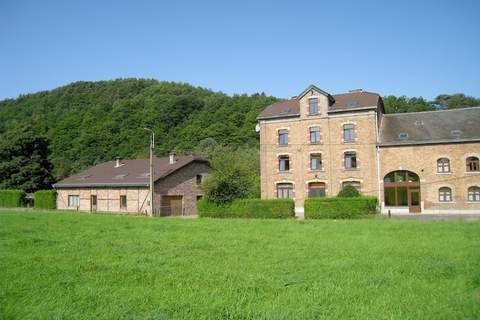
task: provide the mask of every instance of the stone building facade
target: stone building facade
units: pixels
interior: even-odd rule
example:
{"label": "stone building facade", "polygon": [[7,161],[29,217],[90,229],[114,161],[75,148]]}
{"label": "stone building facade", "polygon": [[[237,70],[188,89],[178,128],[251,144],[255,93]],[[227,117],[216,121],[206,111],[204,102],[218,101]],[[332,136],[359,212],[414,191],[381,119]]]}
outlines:
{"label": "stone building facade", "polygon": [[[480,169],[467,171],[467,159],[479,160],[480,154],[480,108],[476,108],[397,115],[385,115],[382,98],[378,94],[357,90],[343,94],[332,95],[314,86],[310,86],[297,97],[277,103],[266,108],[258,117],[260,138],[261,170],[261,198],[274,198],[289,197],[294,199],[297,213],[302,216],[304,200],[309,197],[337,195],[344,185],[351,184],[358,188],[362,194],[377,196],[383,212],[418,212],[429,213],[452,212],[480,212],[480,195],[477,200],[477,190],[480,186]],[[449,172],[438,172],[438,159],[449,159]],[[445,191],[450,187],[450,196]]]}
{"label": "stone building facade", "polygon": [[168,216],[173,215],[194,215],[198,212],[196,202],[203,196],[200,186],[203,180],[208,174],[210,170],[208,162],[193,156],[178,156],[172,155],[166,158],[154,158],[154,210],[150,207],[149,168],[149,161],[143,159],[107,162],[96,166],[75,175],[67,178],[54,185],[57,192],[57,208],[64,210],[73,210],[91,212],[113,212]]}

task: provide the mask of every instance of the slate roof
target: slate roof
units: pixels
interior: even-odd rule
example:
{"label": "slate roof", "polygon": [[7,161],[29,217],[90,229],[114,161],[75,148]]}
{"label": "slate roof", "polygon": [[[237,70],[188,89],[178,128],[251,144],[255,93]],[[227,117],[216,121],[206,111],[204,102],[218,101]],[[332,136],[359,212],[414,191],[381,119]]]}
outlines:
{"label": "slate roof", "polygon": [[[138,186],[149,187],[149,159],[136,159],[134,160],[122,160],[120,167],[115,167],[117,161],[111,161],[97,165],[67,178],[53,185],[56,188],[81,187],[117,187]],[[163,178],[176,171],[195,161],[209,163],[205,160],[191,155],[189,156],[177,156],[177,161],[171,165],[169,162],[169,157],[160,158],[154,157],[154,181]]]}
{"label": "slate roof", "polygon": [[[381,105],[381,99],[378,94],[364,91],[357,91],[333,95],[328,95],[330,104],[328,113],[339,112],[347,112],[358,111],[372,108],[375,109]],[[278,102],[266,107],[263,111],[257,118],[258,120],[265,119],[283,118],[290,117],[295,117],[300,115],[300,107],[299,100],[303,94],[295,98]]]}
{"label": "slate roof", "polygon": [[383,115],[380,131],[380,146],[392,146],[422,144],[443,143],[480,141],[480,107],[465,108],[436,111],[404,113],[388,114]]}

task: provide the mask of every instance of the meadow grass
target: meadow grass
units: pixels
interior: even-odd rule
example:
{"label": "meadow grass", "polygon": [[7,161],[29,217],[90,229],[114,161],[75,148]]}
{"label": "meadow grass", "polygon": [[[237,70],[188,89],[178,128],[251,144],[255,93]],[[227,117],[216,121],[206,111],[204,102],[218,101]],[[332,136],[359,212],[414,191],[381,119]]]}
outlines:
{"label": "meadow grass", "polygon": [[466,222],[385,220],[319,221],[216,219],[176,219],[47,212],[0,212],[0,319],[476,319],[480,318],[480,222]]}

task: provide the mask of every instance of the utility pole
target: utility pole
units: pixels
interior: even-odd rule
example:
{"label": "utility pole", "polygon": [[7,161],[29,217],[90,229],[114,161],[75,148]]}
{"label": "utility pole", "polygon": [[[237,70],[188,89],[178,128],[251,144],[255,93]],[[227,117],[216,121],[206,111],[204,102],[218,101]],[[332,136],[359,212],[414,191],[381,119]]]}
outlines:
{"label": "utility pole", "polygon": [[143,129],[151,132],[150,146],[150,150],[149,171],[149,182],[150,208],[151,210],[149,215],[152,216],[154,215],[154,177],[153,158],[153,154],[155,143],[155,135],[153,130],[148,128],[143,128]]}

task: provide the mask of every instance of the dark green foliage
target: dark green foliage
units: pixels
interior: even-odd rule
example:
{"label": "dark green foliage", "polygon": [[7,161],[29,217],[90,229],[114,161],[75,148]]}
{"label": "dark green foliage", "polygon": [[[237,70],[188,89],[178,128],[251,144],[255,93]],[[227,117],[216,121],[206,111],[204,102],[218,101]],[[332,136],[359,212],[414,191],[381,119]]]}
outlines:
{"label": "dark green foliage", "polygon": [[38,209],[55,209],[56,207],[56,200],[57,194],[56,190],[40,190],[34,193],[34,207]]}
{"label": "dark green foliage", "polygon": [[197,203],[199,215],[200,217],[223,218],[290,218],[294,216],[294,202],[290,199],[270,199],[266,200],[262,199],[240,199],[224,205],[218,205],[203,199]]}
{"label": "dark green foliage", "polygon": [[377,201],[377,197],[367,196],[363,196],[359,197],[346,198],[338,197],[316,198],[310,198],[305,200],[305,218],[310,219],[346,219],[359,218],[376,213]]}
{"label": "dark green foliage", "polygon": [[133,158],[148,156],[149,133],[141,128],[148,127],[154,129],[158,137],[155,153],[159,156],[164,156],[174,149],[180,154],[194,151],[199,142],[207,138],[213,138],[220,145],[249,146],[258,148],[258,135],[254,130],[257,115],[268,105],[278,100],[263,94],[229,96],[225,94],[185,84],[141,79],[119,79],[114,81],[77,82],[49,91],[20,96],[16,99],[0,100],[0,135],[9,133],[16,129],[20,123],[31,123],[35,133],[46,136],[50,143],[49,159],[53,162],[55,179],[60,179],[94,164],[112,160],[116,157]]}
{"label": "dark green foliage", "polygon": [[0,189],[21,189],[27,192],[31,192],[43,188],[49,188],[53,182],[52,166],[48,158],[48,141],[43,137],[36,134],[31,127],[20,127],[0,137]]}
{"label": "dark green foliage", "polygon": [[220,205],[229,203],[235,199],[250,198],[260,198],[260,175],[259,152],[257,148],[241,148],[236,150],[230,147],[217,147],[208,151],[207,157],[210,161],[213,171],[205,180],[202,186],[206,200]]}
{"label": "dark green foliage", "polygon": [[410,97],[402,96],[398,97],[390,95],[383,98],[386,113],[418,112],[423,111],[429,111],[443,109],[451,109],[463,107],[480,106],[480,99],[479,99],[459,93],[459,94],[450,95],[444,94],[438,96],[432,101],[428,101],[421,97]]}
{"label": "dark green foliage", "polygon": [[350,185],[345,185],[342,189],[338,194],[338,197],[356,197],[360,196],[360,194],[359,192],[354,186]]}
{"label": "dark green foliage", "polygon": [[21,207],[22,205],[25,201],[25,192],[22,190],[0,190],[0,207],[3,208],[12,208]]}

